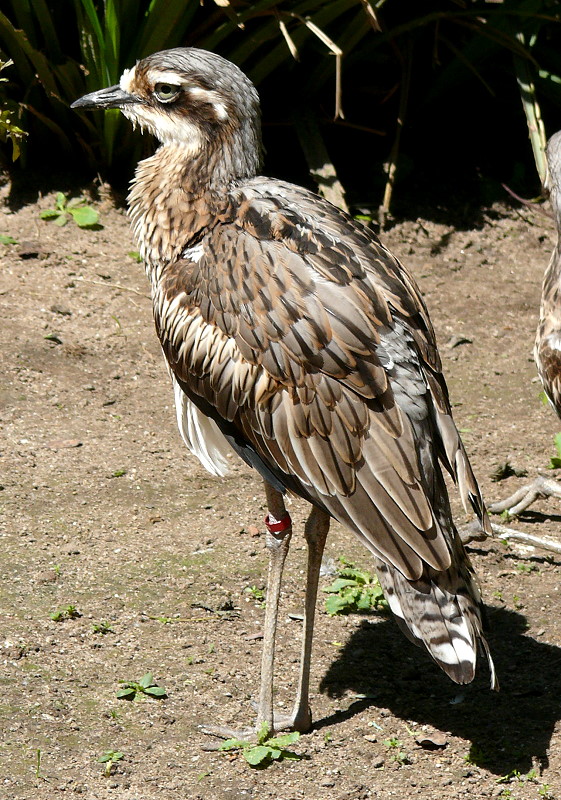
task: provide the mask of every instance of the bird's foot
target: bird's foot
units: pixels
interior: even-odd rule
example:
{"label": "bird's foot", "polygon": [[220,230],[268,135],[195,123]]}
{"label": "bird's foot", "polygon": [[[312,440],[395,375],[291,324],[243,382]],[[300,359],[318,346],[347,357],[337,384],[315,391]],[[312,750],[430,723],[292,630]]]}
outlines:
{"label": "bird's foot", "polygon": [[561,499],[561,484],[553,480],[542,475],[538,475],[533,482],[522,487],[512,495],[505,499],[492,504],[488,508],[489,512],[493,514],[499,514],[505,512],[511,517],[517,516],[531,506],[537,499],[551,497]]}
{"label": "bird's foot", "polygon": [[[199,726],[202,733],[223,739],[235,739],[245,742],[260,743],[267,739],[273,738],[276,734],[286,731],[296,731],[302,733],[308,732],[312,726],[312,718],[311,711],[308,707],[305,711],[297,709],[291,714],[275,714],[272,727],[267,728],[264,734],[263,723],[257,722],[254,728],[237,729],[226,726],[212,725]],[[221,745],[217,745],[209,749],[219,749]]]}

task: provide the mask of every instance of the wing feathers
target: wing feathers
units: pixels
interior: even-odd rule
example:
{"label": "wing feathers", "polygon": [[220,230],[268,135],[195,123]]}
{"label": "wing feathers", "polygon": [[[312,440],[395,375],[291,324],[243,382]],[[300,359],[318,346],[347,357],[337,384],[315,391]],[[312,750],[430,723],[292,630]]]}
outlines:
{"label": "wing feathers", "polygon": [[[197,264],[185,257],[165,271],[155,306],[157,327],[169,364],[192,401],[213,417],[240,454],[261,471],[325,509],[350,528],[385,565],[384,580],[393,610],[413,638],[423,641],[437,662],[459,683],[472,678],[475,663],[474,648],[481,631],[477,591],[452,522],[439,461],[457,479],[464,504],[470,503],[487,526],[483,501],[453,420],[430,321],[414,281],[375,236],[315,197],[285,184],[275,183],[276,195],[254,178],[233,194],[231,216],[224,212],[218,225],[207,230],[197,247]],[[187,437],[202,461],[217,465],[220,455],[204,452],[194,415]]]}

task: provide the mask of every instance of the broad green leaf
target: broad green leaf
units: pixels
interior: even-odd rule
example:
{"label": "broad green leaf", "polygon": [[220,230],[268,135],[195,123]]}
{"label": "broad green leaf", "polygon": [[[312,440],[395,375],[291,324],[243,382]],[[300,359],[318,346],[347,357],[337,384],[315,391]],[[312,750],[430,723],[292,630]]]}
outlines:
{"label": "broad green leaf", "polygon": [[260,726],[257,732],[257,740],[259,744],[263,744],[267,739],[269,735],[269,726],[267,721],[263,721]]}
{"label": "broad green leaf", "polygon": [[372,600],[370,595],[366,593],[362,593],[357,599],[357,608],[360,610],[369,610],[372,606]]}
{"label": "broad green leaf", "polygon": [[147,673],[140,679],[139,684],[142,688],[146,688],[152,686],[154,682],[153,677],[151,673]]}
{"label": "broad green leaf", "polygon": [[331,616],[336,615],[348,606],[347,601],[343,598],[337,595],[331,595],[326,599],[325,604],[325,608],[327,613]]}
{"label": "broad green leaf", "polygon": [[70,213],[79,227],[88,227],[97,224],[99,219],[99,213],[94,209],[87,206],[82,206],[75,208],[68,208],[69,213]]}
{"label": "broad green leaf", "polygon": [[131,687],[119,690],[116,694],[117,699],[133,699],[136,693],[135,689]]}
{"label": "broad green leaf", "polygon": [[166,691],[163,687],[155,686],[151,686],[145,689],[146,694],[156,697],[163,697],[166,695]]}
{"label": "broad green leaf", "polygon": [[240,739],[235,738],[231,738],[226,740],[220,745],[219,750],[223,751],[235,749],[239,749],[247,746],[248,742]]}
{"label": "broad green leaf", "polygon": [[9,235],[0,234],[0,243],[5,245],[12,244],[16,244],[18,243],[16,239],[15,239]]}
{"label": "broad green leaf", "polygon": [[300,733],[296,731],[278,736],[268,740],[267,743],[269,746],[283,748],[298,741],[300,737]]}
{"label": "broad green leaf", "polygon": [[557,452],[559,457],[561,457],[561,433],[557,433],[554,438],[554,441]]}
{"label": "broad green leaf", "polygon": [[342,589],[348,586],[352,586],[355,580],[342,578],[336,578],[330,586],[325,588],[324,591],[329,592],[338,592]]}
{"label": "broad green leaf", "polygon": [[57,209],[49,209],[40,213],[40,218],[43,219],[52,219],[61,216],[61,212]]}
{"label": "broad green leaf", "polygon": [[54,224],[61,227],[67,224],[68,218],[66,214],[60,214],[59,216],[54,219]]}
{"label": "broad green leaf", "polygon": [[250,765],[255,766],[260,764],[267,759],[270,758],[271,750],[269,747],[262,745],[257,745],[257,746],[245,749],[243,752],[243,757]]}
{"label": "broad green leaf", "polygon": [[55,204],[57,209],[62,210],[64,210],[66,203],[66,198],[63,192],[57,192],[56,197]]}

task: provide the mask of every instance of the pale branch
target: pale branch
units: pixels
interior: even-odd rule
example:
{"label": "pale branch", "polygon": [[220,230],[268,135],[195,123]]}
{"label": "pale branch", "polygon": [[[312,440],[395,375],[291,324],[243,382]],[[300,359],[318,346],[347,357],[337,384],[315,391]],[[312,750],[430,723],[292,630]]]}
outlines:
{"label": "pale branch", "polygon": [[[497,523],[491,523],[493,534],[496,538],[502,541],[508,541],[513,540],[531,546],[559,554],[561,554],[561,543],[539,537],[513,529]],[[474,520],[459,531],[463,543],[467,544],[472,541],[481,541],[487,538],[478,520]]]}

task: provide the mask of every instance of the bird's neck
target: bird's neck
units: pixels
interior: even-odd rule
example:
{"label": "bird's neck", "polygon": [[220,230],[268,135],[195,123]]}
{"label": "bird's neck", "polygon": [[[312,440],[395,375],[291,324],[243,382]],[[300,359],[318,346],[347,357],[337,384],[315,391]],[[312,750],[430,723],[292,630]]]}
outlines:
{"label": "bird's neck", "polygon": [[230,189],[241,181],[257,174],[261,159],[261,150],[258,120],[246,120],[241,127],[197,149],[185,142],[168,142],[161,145],[154,155],[140,162],[137,167],[128,198],[129,214],[139,249],[153,283],[158,281],[166,265],[180,258],[183,251],[200,238],[202,231],[222,218],[228,207]]}

